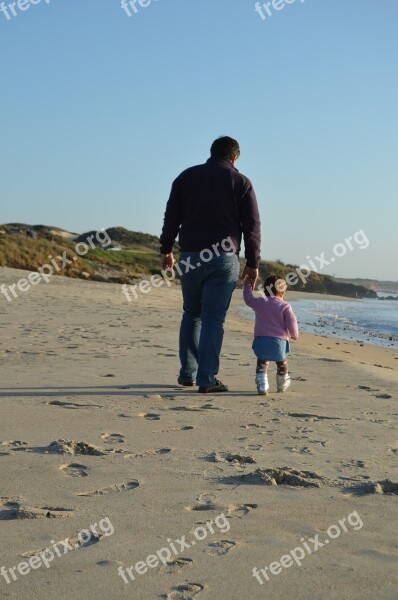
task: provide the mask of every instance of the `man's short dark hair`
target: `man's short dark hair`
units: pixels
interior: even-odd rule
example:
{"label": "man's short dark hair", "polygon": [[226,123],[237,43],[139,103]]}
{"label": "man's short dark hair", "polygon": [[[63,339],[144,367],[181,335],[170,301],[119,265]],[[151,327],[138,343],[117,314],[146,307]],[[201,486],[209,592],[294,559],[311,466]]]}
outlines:
{"label": "man's short dark hair", "polygon": [[213,143],[211,147],[211,157],[216,158],[232,160],[239,157],[240,153],[239,143],[234,139],[227,136],[223,136],[216,139]]}

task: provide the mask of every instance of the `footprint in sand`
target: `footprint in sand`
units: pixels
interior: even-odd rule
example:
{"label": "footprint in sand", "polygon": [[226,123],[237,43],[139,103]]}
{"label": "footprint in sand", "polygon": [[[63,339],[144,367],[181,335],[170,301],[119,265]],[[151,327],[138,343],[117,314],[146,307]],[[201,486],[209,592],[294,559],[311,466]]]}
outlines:
{"label": "footprint in sand", "polygon": [[[329,439],[324,440],[320,440],[316,439],[308,438],[310,443],[317,444],[318,444],[323,447],[326,447],[327,444],[331,442],[330,441]],[[301,436],[290,436],[295,439],[300,439]],[[308,437],[307,435],[306,437]]]}
{"label": "footprint in sand", "polygon": [[219,508],[214,502],[214,496],[207,493],[203,493],[198,496],[195,502],[183,508],[187,510],[194,511],[210,511],[215,510]]}
{"label": "footprint in sand", "polygon": [[25,442],[17,440],[18,441],[6,441],[0,442],[0,456],[6,456],[10,455],[9,449],[10,450],[23,450],[28,444],[29,443]]}
{"label": "footprint in sand", "polygon": [[299,434],[313,433],[313,430],[307,427],[296,427],[296,432],[301,433]]}
{"label": "footprint in sand", "polygon": [[[335,359],[324,357],[322,358],[318,358],[319,361],[334,363],[340,363],[344,362],[343,360],[339,359]],[[332,349],[329,347],[327,347],[327,349]]]}
{"label": "footprint in sand", "polygon": [[17,440],[13,441],[6,441],[0,442],[0,446],[11,447],[11,446],[15,448],[16,447],[21,447],[28,446],[28,443],[23,441]]}
{"label": "footprint in sand", "polygon": [[242,480],[252,484],[279,485],[287,485],[301,487],[320,487],[320,483],[326,480],[314,472],[300,471],[286,467],[281,468],[269,469],[259,469],[249,474],[240,476]]}
{"label": "footprint in sand", "polygon": [[66,476],[73,477],[84,477],[88,476],[88,467],[84,465],[77,463],[66,463],[58,467]]}
{"label": "footprint in sand", "polygon": [[333,416],[322,415],[311,413],[306,413],[290,412],[289,411],[288,416],[305,420],[305,421],[320,420],[343,420],[343,417]]}
{"label": "footprint in sand", "polygon": [[122,484],[113,484],[101,489],[91,490],[77,494],[78,496],[89,497],[101,495],[105,495],[109,493],[120,492],[131,490],[136,488],[139,486],[139,482],[136,480],[131,480],[131,481],[120,483]]}
{"label": "footprint in sand", "polygon": [[146,456],[163,455],[170,454],[168,453],[172,452],[172,448],[160,448],[160,449],[144,451],[143,453],[138,453],[134,454],[132,453],[128,453],[124,455],[124,458],[129,459],[131,459],[142,458]]}
{"label": "footprint in sand", "polygon": [[286,447],[287,450],[291,452],[294,452],[304,454],[313,454],[309,447],[305,446],[299,448],[295,447]]}
{"label": "footprint in sand", "polygon": [[148,451],[147,454],[159,455],[163,455],[168,454],[172,451],[172,448],[161,448],[156,450],[150,451]]}
{"label": "footprint in sand", "polygon": [[51,443],[45,450],[46,452],[50,453],[54,453],[76,455],[91,455],[100,456],[106,453],[101,449],[88,443],[71,440],[65,440],[61,439]]}
{"label": "footprint in sand", "polygon": [[348,478],[352,481],[357,481],[356,485],[348,489],[347,496],[363,496],[372,494],[376,494],[390,496],[398,495],[398,483],[388,479],[382,481],[372,482],[362,482],[358,483],[359,479]]}
{"label": "footprint in sand", "polygon": [[362,385],[357,386],[357,388],[361,390],[376,392],[381,390],[376,388],[372,388],[368,386]]}
{"label": "footprint in sand", "polygon": [[170,407],[169,410],[185,412],[201,412],[202,410],[202,408],[201,407],[193,406],[177,406],[175,407]]}
{"label": "footprint in sand", "polygon": [[398,482],[394,482],[388,479],[387,480],[381,481],[374,484],[374,490],[373,488],[374,493],[381,494],[398,495]]}
{"label": "footprint in sand", "polygon": [[217,507],[211,500],[203,502],[199,502],[183,507],[187,510],[192,511],[213,511],[217,509]]}
{"label": "footprint in sand", "polygon": [[345,467],[367,468],[366,462],[362,460],[357,460],[353,459],[343,465]]}
{"label": "footprint in sand", "polygon": [[236,544],[235,542],[226,540],[221,540],[221,541],[208,544],[208,547],[203,551],[209,554],[219,556],[227,554]]}
{"label": "footprint in sand", "polygon": [[193,560],[188,558],[180,557],[181,558],[176,558],[170,561],[165,562],[160,568],[160,571],[166,573],[171,573],[180,572],[184,567],[193,565]]}
{"label": "footprint in sand", "polygon": [[14,520],[29,519],[54,518],[71,517],[73,510],[57,507],[31,507],[22,505],[20,501],[14,499],[0,498],[0,520]]}
{"label": "footprint in sand", "polygon": [[213,462],[226,462],[230,464],[241,465],[252,464],[257,462],[252,456],[246,455],[241,455],[237,453],[223,452],[212,452],[207,458]]}
{"label": "footprint in sand", "polygon": [[175,590],[167,594],[163,594],[162,597],[165,600],[191,600],[199,593],[205,589],[203,585],[196,583],[187,583],[187,584],[175,586],[172,590]]}
{"label": "footprint in sand", "polygon": [[226,513],[226,516],[232,518],[236,517],[237,518],[242,518],[248,514],[250,512],[258,507],[258,505],[257,504],[249,503],[244,503],[246,504],[238,505],[230,505]]}
{"label": "footprint in sand", "polygon": [[160,415],[155,413],[140,413],[136,415],[139,417],[141,417],[147,420],[160,420]]}
{"label": "footprint in sand", "polygon": [[116,567],[123,566],[123,562],[115,560],[100,560],[95,562],[95,564],[100,567],[108,567],[113,569]]}
{"label": "footprint in sand", "polygon": [[53,400],[55,401],[46,402],[47,405],[51,405],[58,406],[62,407],[66,409],[72,409],[91,408],[89,409],[96,408],[103,408],[103,406],[102,405],[92,404],[82,404],[70,402],[66,402],[57,400]]}
{"label": "footprint in sand", "polygon": [[[68,546],[72,546],[74,550],[76,550],[97,544],[104,536],[104,533],[98,534],[91,533],[90,538],[82,540],[75,536],[64,539],[54,543],[55,546],[61,545],[61,546],[65,547],[64,542],[68,541]],[[46,548],[42,548],[22,553],[20,556],[27,558],[38,555],[40,553],[46,551]],[[117,564],[123,564],[116,561],[108,561]],[[99,564],[101,562],[109,562],[107,561],[99,561],[95,564]]]}
{"label": "footprint in sand", "polygon": [[123,443],[125,442],[125,438],[123,434],[115,433],[104,433],[101,435],[101,439],[102,439],[104,443]]}
{"label": "footprint in sand", "polygon": [[216,511],[225,513],[226,516],[232,518],[236,517],[240,519],[248,514],[252,510],[256,509],[259,504],[231,504],[227,506],[217,505],[210,499],[203,498],[199,497],[198,501],[193,504],[183,507],[187,510],[191,510],[200,512],[205,511]]}
{"label": "footprint in sand", "polygon": [[180,427],[163,430],[157,430],[151,431],[154,433],[167,433],[175,431],[188,431],[194,429],[194,427],[192,426],[182,426],[184,427]]}

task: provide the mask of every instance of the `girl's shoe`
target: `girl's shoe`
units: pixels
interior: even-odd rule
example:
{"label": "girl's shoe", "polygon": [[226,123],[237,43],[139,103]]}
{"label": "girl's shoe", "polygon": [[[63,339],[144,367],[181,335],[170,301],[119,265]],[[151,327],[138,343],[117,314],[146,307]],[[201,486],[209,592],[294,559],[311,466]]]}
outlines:
{"label": "girl's shoe", "polygon": [[263,372],[258,372],[260,373],[256,373],[256,378],[255,378],[257,389],[259,395],[266,395],[269,390],[269,385],[268,378],[267,374]]}
{"label": "girl's shoe", "polygon": [[290,387],[291,383],[291,379],[289,374],[279,375],[278,373],[276,377],[277,385],[277,391],[280,392],[284,392]]}

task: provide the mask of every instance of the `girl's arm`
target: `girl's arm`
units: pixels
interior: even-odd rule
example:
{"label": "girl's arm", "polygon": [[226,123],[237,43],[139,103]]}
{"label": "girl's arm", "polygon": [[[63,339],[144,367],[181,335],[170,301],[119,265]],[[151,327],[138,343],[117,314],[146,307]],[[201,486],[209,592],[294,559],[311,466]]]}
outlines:
{"label": "girl's arm", "polygon": [[284,312],[285,323],[288,331],[292,339],[295,340],[298,338],[299,334],[298,325],[296,317],[290,305],[288,305],[288,307]]}
{"label": "girl's arm", "polygon": [[251,307],[254,308],[254,306],[258,304],[261,299],[254,296],[248,280],[245,280],[244,284],[243,293],[243,297],[246,304]]}

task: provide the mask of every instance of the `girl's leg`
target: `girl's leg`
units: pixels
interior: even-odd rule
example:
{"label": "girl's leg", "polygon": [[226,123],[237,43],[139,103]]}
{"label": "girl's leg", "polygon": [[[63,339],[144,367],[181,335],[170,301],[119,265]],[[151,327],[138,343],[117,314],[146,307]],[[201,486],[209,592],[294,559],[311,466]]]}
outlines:
{"label": "girl's leg", "polygon": [[276,375],[277,383],[277,391],[282,392],[286,391],[291,385],[291,380],[290,376],[288,372],[288,363],[286,359],[283,361],[276,361],[277,367],[277,377]]}
{"label": "girl's leg", "polygon": [[269,365],[269,362],[258,358],[257,361],[256,373],[258,373],[262,372],[266,373]]}
{"label": "girl's leg", "polygon": [[288,364],[287,360],[283,360],[285,361],[278,361],[276,362],[277,366],[277,373],[280,375],[284,375],[288,373]]}
{"label": "girl's leg", "polygon": [[269,364],[267,360],[257,359],[256,376],[256,380],[255,378],[258,394],[261,395],[266,395],[269,389],[268,377],[267,376],[267,371]]}

